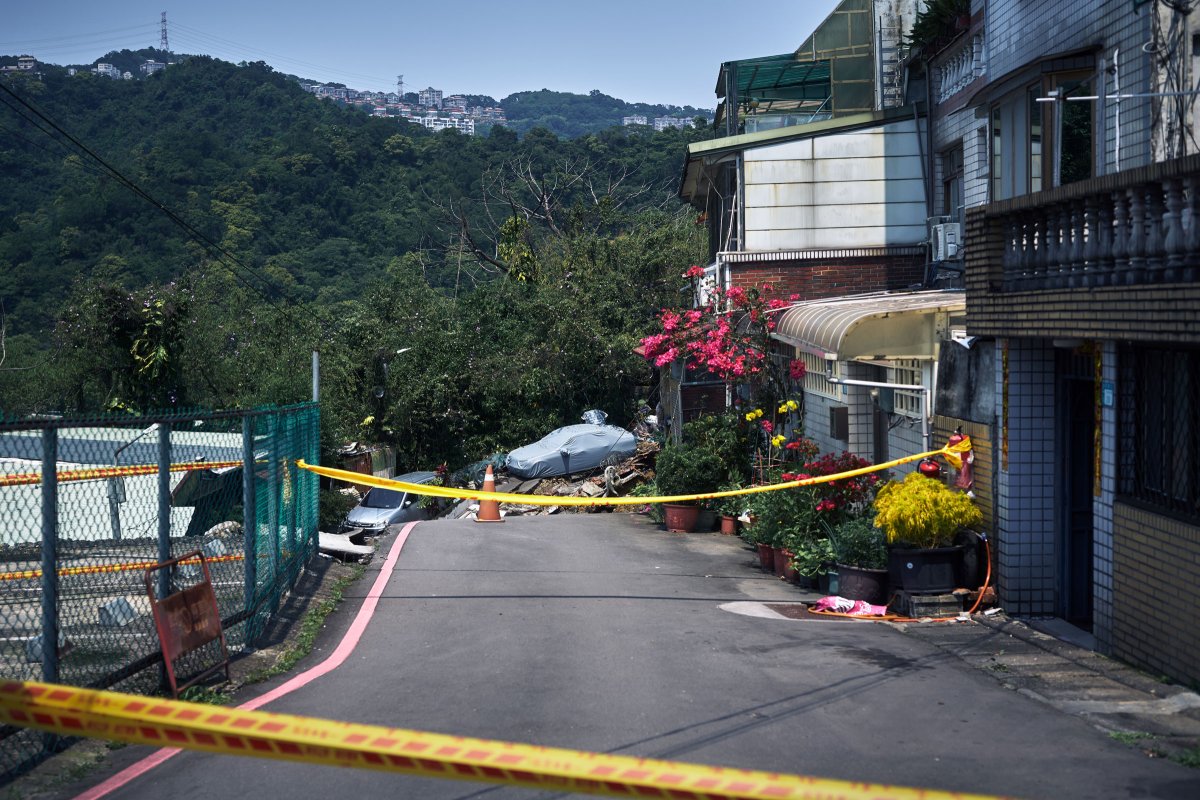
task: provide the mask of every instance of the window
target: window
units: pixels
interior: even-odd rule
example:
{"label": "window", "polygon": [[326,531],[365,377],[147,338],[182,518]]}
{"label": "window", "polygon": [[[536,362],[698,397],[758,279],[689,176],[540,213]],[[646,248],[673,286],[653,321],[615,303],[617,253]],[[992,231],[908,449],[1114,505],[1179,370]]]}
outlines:
{"label": "window", "polygon": [[1121,352],[1121,393],[1119,407],[1119,488],[1122,495],[1182,517],[1193,523],[1200,523],[1200,405],[1194,401],[1200,394],[1200,350],[1172,350],[1149,347],[1126,347]]}
{"label": "window", "polygon": [[1028,89],[1029,149],[1029,189],[1030,193],[1041,191],[1043,187],[1042,179],[1043,171],[1042,142],[1042,112],[1041,105],[1037,99],[1040,95],[1040,87],[1035,86]]}
{"label": "window", "polygon": [[963,205],[963,148],[959,146],[945,151],[942,155],[942,214],[950,217],[954,220],[961,220],[961,209]]}
{"label": "window", "polygon": [[1002,182],[1003,172],[1001,114],[1000,107],[992,110],[991,123],[991,200],[994,202],[1003,198],[1003,186]]}
{"label": "window", "polygon": [[1090,100],[1071,100],[1070,97],[1083,97],[1093,94],[1091,78],[1060,76],[1056,78],[1057,88],[1064,99],[1054,104],[1061,117],[1059,131],[1060,142],[1057,150],[1059,158],[1058,171],[1058,185],[1064,185],[1093,177],[1093,116],[1096,103]]}
{"label": "window", "polygon": [[829,398],[837,398],[839,387],[826,380],[826,374],[827,364],[832,364],[833,369],[832,376],[836,378],[841,377],[841,362],[828,362],[820,356],[805,351],[797,351],[796,357],[805,364],[806,372],[803,383],[803,390],[808,393]]}
{"label": "window", "polygon": [[[922,361],[918,360],[898,360],[888,370],[887,382],[892,383],[912,385],[924,385]],[[912,390],[905,390],[895,389],[893,397],[894,413],[919,419],[923,410],[923,392]]]}

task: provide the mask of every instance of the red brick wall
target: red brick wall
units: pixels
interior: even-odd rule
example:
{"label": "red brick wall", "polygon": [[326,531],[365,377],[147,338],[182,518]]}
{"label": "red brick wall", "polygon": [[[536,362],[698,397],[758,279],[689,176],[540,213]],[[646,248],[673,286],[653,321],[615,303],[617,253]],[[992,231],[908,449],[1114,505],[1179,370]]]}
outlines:
{"label": "red brick wall", "polygon": [[771,283],[778,291],[778,296],[786,298],[794,294],[803,300],[809,300],[879,291],[905,289],[922,283],[924,276],[924,258],[920,256],[880,256],[882,257],[778,261],[734,264],[730,266],[733,285],[745,288]]}

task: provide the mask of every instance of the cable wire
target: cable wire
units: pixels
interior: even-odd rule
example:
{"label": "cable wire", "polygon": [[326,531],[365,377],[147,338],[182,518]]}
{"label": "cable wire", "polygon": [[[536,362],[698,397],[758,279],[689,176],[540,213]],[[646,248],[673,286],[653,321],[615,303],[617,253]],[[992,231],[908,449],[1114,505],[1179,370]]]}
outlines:
{"label": "cable wire", "polygon": [[[259,274],[218,243],[212,240],[131,180],[100,156],[9,87],[6,82],[0,81],[0,89],[54,131],[96,162],[120,184],[150,204],[187,233],[191,238],[199,243],[220,262],[226,265],[235,279],[260,296],[271,306],[286,316],[299,328],[300,323],[287,308],[279,305],[267,292],[252,283],[250,279],[258,280],[268,289],[274,289],[285,298],[289,299],[283,289],[269,279]],[[40,125],[36,125],[42,132],[53,136]]]}

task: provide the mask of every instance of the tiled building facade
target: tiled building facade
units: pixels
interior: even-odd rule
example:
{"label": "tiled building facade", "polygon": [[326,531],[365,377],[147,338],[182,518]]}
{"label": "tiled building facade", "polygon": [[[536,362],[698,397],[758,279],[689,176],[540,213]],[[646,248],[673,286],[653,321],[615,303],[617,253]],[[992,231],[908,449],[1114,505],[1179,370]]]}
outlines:
{"label": "tiled building facade", "polygon": [[1097,649],[1179,680],[1200,681],[1200,656],[1194,622],[1200,603],[1200,315],[1200,157],[1153,163],[1165,131],[1192,121],[1173,117],[1152,58],[1173,59],[1186,71],[1192,59],[1160,38],[1171,9],[1096,2],[1025,3],[993,0],[973,3],[973,31],[982,32],[989,62],[961,108],[942,115],[933,110],[935,137],[940,147],[987,145],[977,170],[964,169],[965,222],[968,329],[972,335],[994,339],[1002,355],[995,367],[996,415],[1000,444],[996,477],[996,563],[1000,601],[1011,614],[1062,617],[1093,634]]}

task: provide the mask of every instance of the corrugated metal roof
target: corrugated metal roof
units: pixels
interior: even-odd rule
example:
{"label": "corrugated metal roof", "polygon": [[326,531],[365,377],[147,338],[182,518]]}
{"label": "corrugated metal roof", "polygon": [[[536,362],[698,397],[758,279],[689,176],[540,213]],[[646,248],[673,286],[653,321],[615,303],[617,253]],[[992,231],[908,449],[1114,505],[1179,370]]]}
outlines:
{"label": "corrugated metal roof", "polygon": [[965,293],[958,291],[925,291],[921,292],[866,294],[801,303],[781,311],[772,337],[832,360],[918,358],[931,358],[936,352],[937,341],[934,326],[934,314],[961,315],[965,313]]}
{"label": "corrugated metal roof", "polygon": [[767,101],[786,99],[822,99],[828,96],[830,88],[830,65],[828,60],[798,60],[793,53],[783,54],[726,62],[721,65],[716,89],[717,97],[725,97],[727,74],[732,70],[736,76],[737,102],[746,103],[752,100]]}

